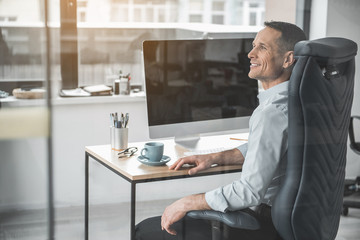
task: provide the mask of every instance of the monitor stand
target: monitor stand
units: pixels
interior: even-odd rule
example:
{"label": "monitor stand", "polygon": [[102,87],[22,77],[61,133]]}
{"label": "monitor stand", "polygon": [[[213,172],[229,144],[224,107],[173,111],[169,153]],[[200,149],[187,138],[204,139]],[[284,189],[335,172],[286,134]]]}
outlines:
{"label": "monitor stand", "polygon": [[185,148],[193,150],[196,149],[200,139],[200,135],[198,134],[194,134],[196,135],[179,136],[175,136],[175,140],[174,138],[175,143]]}

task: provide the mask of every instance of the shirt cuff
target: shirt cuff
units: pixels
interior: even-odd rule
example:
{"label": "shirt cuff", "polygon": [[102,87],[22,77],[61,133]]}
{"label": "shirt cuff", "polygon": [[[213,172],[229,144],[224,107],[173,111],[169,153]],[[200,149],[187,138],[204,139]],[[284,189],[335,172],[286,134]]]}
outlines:
{"label": "shirt cuff", "polygon": [[242,154],[245,159],[247,153],[248,147],[248,143],[245,143],[236,148],[242,153]]}
{"label": "shirt cuff", "polygon": [[227,210],[228,206],[228,204],[222,193],[222,188],[218,188],[211,191],[205,193],[205,199],[210,208],[216,211],[224,212]]}

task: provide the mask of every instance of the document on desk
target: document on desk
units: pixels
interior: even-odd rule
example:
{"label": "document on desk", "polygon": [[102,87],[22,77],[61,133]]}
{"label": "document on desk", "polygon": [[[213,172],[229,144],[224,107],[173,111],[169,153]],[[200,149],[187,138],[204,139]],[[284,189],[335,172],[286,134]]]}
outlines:
{"label": "document on desk", "polygon": [[89,93],[93,96],[102,96],[111,95],[111,92],[112,88],[108,86],[101,84],[99,85],[87,86],[83,88],[85,91]]}
{"label": "document on desk", "polygon": [[[240,134],[242,135],[220,136],[214,136],[204,141],[200,140],[201,141],[197,143],[197,148],[195,149],[185,149],[183,152],[184,156],[199,155],[201,155],[213,153],[220,152],[232,149],[237,147],[247,142],[248,140],[248,134]],[[222,146],[220,145],[219,147],[219,143],[227,143]]]}
{"label": "document on desk", "polygon": [[88,92],[87,92],[80,88],[75,88],[77,89],[72,89],[64,90],[66,89],[60,90],[60,96],[63,97],[85,97],[90,96],[92,95]]}

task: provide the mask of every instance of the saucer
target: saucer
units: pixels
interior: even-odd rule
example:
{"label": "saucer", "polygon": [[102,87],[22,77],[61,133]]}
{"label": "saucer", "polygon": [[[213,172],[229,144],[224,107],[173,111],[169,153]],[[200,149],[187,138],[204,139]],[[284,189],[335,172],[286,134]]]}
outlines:
{"label": "saucer", "polygon": [[150,161],[146,158],[140,155],[141,156],[138,156],[137,160],[142,163],[146,165],[153,166],[159,166],[164,165],[171,160],[171,158],[165,155],[162,156],[162,159],[158,162],[154,162]]}

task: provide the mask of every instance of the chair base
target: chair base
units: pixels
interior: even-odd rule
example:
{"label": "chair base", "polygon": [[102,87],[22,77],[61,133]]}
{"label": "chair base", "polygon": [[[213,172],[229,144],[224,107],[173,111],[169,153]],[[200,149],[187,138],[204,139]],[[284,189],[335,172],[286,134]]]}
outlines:
{"label": "chair base", "polygon": [[219,221],[213,221],[211,222],[212,230],[212,240],[224,240],[228,239],[228,226],[225,224]]}
{"label": "chair base", "polygon": [[343,216],[347,216],[349,212],[349,208],[360,208],[360,193],[359,191],[352,194],[345,197],[344,196],[343,205],[342,214]]}
{"label": "chair base", "polygon": [[343,203],[342,215],[345,216],[347,216],[349,211],[349,208],[360,208],[360,201],[357,201],[345,200]]}

